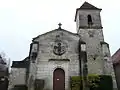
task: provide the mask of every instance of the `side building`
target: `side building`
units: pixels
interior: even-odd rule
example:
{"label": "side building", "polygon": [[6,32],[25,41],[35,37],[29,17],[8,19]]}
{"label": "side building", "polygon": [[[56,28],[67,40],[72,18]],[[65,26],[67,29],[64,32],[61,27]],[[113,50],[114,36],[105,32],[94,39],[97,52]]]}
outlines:
{"label": "side building", "polygon": [[115,73],[116,79],[118,90],[120,90],[120,49],[118,49],[112,56],[113,64]]}
{"label": "side building", "polygon": [[[13,61],[12,64],[11,69],[12,67],[10,77],[9,88],[13,88],[13,90],[27,90],[27,81],[28,77],[29,63],[29,59],[27,56],[24,60],[20,61]],[[10,87],[13,86],[15,87]]]}

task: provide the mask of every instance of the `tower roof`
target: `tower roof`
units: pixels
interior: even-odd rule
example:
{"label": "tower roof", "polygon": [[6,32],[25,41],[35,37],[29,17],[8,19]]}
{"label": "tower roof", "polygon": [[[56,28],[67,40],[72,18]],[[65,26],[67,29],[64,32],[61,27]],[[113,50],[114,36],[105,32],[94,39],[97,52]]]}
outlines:
{"label": "tower roof", "polygon": [[83,2],[85,3],[78,9],[82,9],[93,10],[102,10],[94,6],[87,2]]}
{"label": "tower roof", "polygon": [[78,10],[103,10],[99,8],[98,8],[87,2],[84,2],[82,6],[81,7],[76,9],[75,22],[76,20],[76,18]]}

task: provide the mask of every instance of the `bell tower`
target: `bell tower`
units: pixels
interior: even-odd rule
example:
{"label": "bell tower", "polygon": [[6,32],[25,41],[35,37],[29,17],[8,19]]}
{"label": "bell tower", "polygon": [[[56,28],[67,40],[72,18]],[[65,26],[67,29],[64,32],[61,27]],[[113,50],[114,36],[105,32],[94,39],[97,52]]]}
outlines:
{"label": "bell tower", "polygon": [[109,44],[107,44],[104,40],[103,32],[102,28],[101,19],[100,13],[102,9],[96,7],[92,5],[87,2],[84,2],[84,3],[81,7],[76,9],[76,13],[75,18],[77,32],[80,37],[81,41],[84,41],[86,44],[87,62],[85,64],[87,68],[87,74],[92,74],[103,75],[107,74],[105,75],[111,75],[113,78],[114,86],[112,87],[116,87],[115,75],[114,74],[112,63],[112,61],[110,57],[111,57],[110,55]]}
{"label": "bell tower", "polygon": [[92,28],[93,29],[101,29],[102,28],[101,21],[100,13],[102,9],[100,9],[92,5],[87,2],[85,2],[81,7],[76,10],[75,21],[77,26],[77,30],[82,29]]}
{"label": "bell tower", "polygon": [[100,55],[101,51],[99,50],[101,50],[100,46],[100,42],[104,42],[103,30],[101,29],[103,28],[101,22],[101,18],[100,13],[102,9],[96,7],[92,5],[87,2],[84,2],[84,3],[81,7],[76,10],[75,20],[76,24],[77,33],[80,35],[81,39],[82,40],[86,43],[87,47],[88,55],[89,53],[91,57],[91,55],[93,56],[95,52],[96,56],[97,54]]}
{"label": "bell tower", "polygon": [[88,74],[103,74],[104,72],[104,67],[103,69],[104,63],[104,61],[102,55],[102,51],[101,44],[99,43],[104,42],[104,40],[102,28],[100,13],[102,9],[100,9],[92,5],[87,2],[84,2],[84,3],[81,7],[76,10],[75,20],[76,24],[77,32],[80,36],[82,41],[84,41],[86,44],[87,60]]}

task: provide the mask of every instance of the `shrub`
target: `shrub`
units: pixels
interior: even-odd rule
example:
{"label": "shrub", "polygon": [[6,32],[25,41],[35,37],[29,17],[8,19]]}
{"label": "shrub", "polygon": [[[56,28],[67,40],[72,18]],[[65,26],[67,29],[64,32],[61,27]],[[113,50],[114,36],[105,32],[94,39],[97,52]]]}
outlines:
{"label": "shrub", "polygon": [[99,87],[100,78],[99,75],[88,75],[87,77],[88,83],[88,87],[92,88],[96,88]]}
{"label": "shrub", "polygon": [[[88,75],[87,78],[87,84],[90,89],[91,90],[113,90],[113,88],[112,77],[109,75]],[[71,79],[71,90],[80,90],[81,82],[82,79],[83,81],[83,77],[77,76],[72,76]]]}
{"label": "shrub", "polygon": [[99,88],[97,89],[102,90],[113,90],[113,86],[112,77],[109,75],[100,75],[100,79]]}
{"label": "shrub", "polygon": [[71,79],[71,89],[74,90],[80,90],[80,88],[81,82],[80,84],[81,77],[77,76],[72,76]]}

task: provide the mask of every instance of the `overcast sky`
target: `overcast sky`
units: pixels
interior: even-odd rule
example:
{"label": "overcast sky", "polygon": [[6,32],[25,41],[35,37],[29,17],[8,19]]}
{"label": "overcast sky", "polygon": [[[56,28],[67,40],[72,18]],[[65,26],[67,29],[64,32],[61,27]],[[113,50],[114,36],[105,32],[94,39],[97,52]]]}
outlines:
{"label": "overcast sky", "polygon": [[[12,60],[21,60],[28,56],[29,52],[30,45],[32,38],[44,33],[55,29],[59,27],[58,26],[57,24],[60,22],[63,24],[62,27],[63,28],[74,33],[76,33],[76,28],[74,20],[76,9],[77,8],[78,8],[86,1],[84,0],[0,0],[0,52],[5,52],[7,56],[8,57]],[[120,35],[120,1],[118,0],[85,0],[88,2],[99,8],[102,8],[101,16],[102,20],[103,29],[105,41],[109,43],[110,45],[110,50],[112,55],[120,46],[120,39],[119,41]]]}

